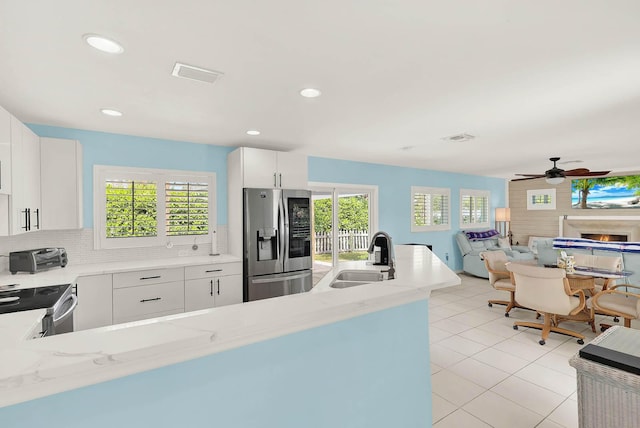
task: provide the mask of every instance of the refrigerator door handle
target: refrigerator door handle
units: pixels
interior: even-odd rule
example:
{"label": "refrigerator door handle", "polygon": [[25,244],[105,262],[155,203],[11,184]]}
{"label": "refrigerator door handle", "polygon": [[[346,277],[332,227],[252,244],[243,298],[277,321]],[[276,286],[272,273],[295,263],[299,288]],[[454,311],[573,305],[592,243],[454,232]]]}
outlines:
{"label": "refrigerator door handle", "polygon": [[295,275],[281,277],[264,279],[254,279],[253,278],[252,283],[257,284],[263,284],[267,283],[280,282],[284,280],[290,280],[301,279],[311,275],[311,271],[307,271],[307,272]]}
{"label": "refrigerator door handle", "polygon": [[286,218],[287,213],[286,208],[284,204],[284,198],[281,192],[280,197],[278,204],[278,217],[280,233],[279,259],[282,264],[283,270],[284,273],[284,265],[286,254],[285,254],[289,244],[288,239],[288,230]]}

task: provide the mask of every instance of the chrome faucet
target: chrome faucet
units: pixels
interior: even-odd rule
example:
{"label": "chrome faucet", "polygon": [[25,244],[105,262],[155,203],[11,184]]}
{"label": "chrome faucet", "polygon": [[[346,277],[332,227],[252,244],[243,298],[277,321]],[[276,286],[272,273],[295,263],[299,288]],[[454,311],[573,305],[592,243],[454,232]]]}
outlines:
{"label": "chrome faucet", "polygon": [[[379,231],[374,234],[372,238],[368,249],[368,253],[372,254],[376,245],[382,248],[381,252],[383,256],[386,251],[387,255],[387,261],[386,265],[390,268],[385,271],[380,271],[388,273],[388,279],[394,279],[395,275],[394,260],[394,253],[393,248],[392,239],[387,233],[382,231]],[[382,243],[378,243],[380,239]]]}

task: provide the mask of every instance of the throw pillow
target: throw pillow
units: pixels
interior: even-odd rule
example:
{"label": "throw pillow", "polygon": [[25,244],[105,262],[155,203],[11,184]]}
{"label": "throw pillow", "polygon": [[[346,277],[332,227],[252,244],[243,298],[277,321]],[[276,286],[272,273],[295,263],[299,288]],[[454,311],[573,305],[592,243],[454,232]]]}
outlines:
{"label": "throw pillow", "polygon": [[499,231],[498,233],[495,229],[490,229],[490,230],[479,232],[470,231],[466,231],[465,233],[467,237],[470,241],[474,241],[481,240],[490,239],[494,237],[499,235]]}
{"label": "throw pillow", "polygon": [[498,248],[511,250],[511,245],[510,245],[508,237],[503,237],[505,238],[500,237],[499,239],[498,237],[498,246],[500,247]]}

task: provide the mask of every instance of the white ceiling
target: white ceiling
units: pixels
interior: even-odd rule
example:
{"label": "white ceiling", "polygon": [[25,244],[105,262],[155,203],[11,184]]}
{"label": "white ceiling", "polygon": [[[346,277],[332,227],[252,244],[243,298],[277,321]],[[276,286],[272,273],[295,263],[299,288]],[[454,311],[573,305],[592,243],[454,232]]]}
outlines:
{"label": "white ceiling", "polygon": [[[178,0],[91,0],[0,0],[0,104],[26,122],[220,145],[260,147],[298,151],[313,155],[510,178],[516,173],[540,173],[549,168],[551,155],[585,163],[560,165],[566,169],[584,167],[594,170],[640,171],[640,0],[585,1],[581,0],[269,0]],[[171,72],[176,61],[224,72],[224,76],[213,85],[171,77]],[[81,36],[94,32],[122,42],[126,52],[114,57],[91,49]],[[318,87],[324,94],[318,99],[303,99],[297,92],[307,86]],[[442,137],[465,132],[478,137],[463,143],[444,141]],[[125,112],[122,118],[106,117],[98,111],[105,106]],[[244,131],[254,128],[263,134],[251,138]]]}

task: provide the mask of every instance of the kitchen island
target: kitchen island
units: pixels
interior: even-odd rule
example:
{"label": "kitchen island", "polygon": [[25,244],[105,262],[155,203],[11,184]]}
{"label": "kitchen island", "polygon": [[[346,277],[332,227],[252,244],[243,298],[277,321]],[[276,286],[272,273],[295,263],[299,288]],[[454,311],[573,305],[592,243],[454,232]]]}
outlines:
{"label": "kitchen island", "polygon": [[117,423],[132,426],[205,426],[207,420],[220,426],[248,427],[325,426],[428,426],[431,421],[427,299],[431,290],[459,284],[461,279],[424,246],[395,246],[396,279],[342,289],[333,289],[329,285],[333,277],[342,269],[374,269],[365,262],[351,263],[331,272],[311,292],[100,328],[34,340],[13,341],[0,350],[0,419],[2,427],[50,425],[62,406],[74,407],[74,419],[54,426],[112,426]]}

